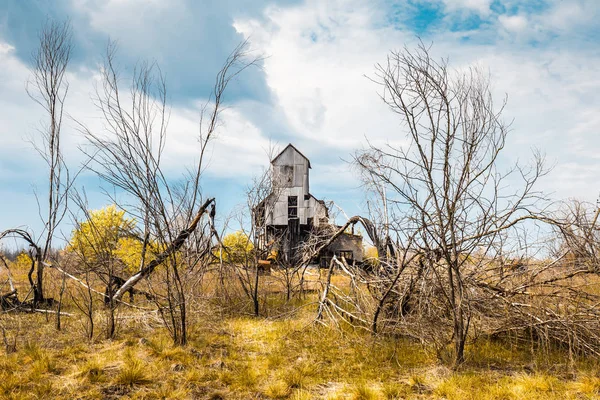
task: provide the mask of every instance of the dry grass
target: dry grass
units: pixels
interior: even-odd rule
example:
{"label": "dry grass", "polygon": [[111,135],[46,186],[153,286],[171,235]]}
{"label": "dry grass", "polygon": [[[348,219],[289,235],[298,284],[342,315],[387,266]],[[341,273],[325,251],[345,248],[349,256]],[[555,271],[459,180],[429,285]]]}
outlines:
{"label": "dry grass", "polygon": [[167,332],[155,323],[147,322],[138,310],[126,310],[120,314],[121,322],[118,337],[113,341],[102,340],[103,314],[97,314],[97,336],[93,342],[86,341],[80,327],[83,321],[79,316],[64,319],[64,331],[54,331],[52,316],[38,314],[0,314],[1,322],[11,337],[17,335],[17,352],[0,356],[0,399],[62,399],[66,398],[113,399],[121,398],[140,399],[481,399],[600,399],[600,364],[594,359],[581,359],[567,362],[567,355],[559,349],[541,351],[510,342],[481,339],[467,348],[467,364],[458,372],[439,365],[433,353],[416,342],[400,338],[375,338],[365,332],[344,327],[340,330],[312,324],[315,311],[314,296],[288,303],[275,291],[262,302],[269,307],[267,315],[255,318],[213,308],[208,301],[201,303],[197,310],[193,310],[189,345],[183,348],[173,347]]}
{"label": "dry grass", "polygon": [[[366,334],[355,332],[344,332],[308,325],[310,312],[289,319],[269,320],[246,317],[230,317],[195,326],[189,347],[173,348],[165,332],[160,329],[146,330],[126,326],[125,333],[117,340],[86,343],[71,332],[51,333],[43,315],[20,315],[23,338],[19,340],[16,353],[5,355],[0,363],[0,398],[14,399],[41,398],[95,398],[236,399],[259,398],[282,399],[512,399],[587,399],[600,398],[600,380],[597,366],[589,360],[576,365],[574,372],[565,365],[545,365],[531,357],[529,350],[496,342],[483,341],[469,348],[470,360],[463,370],[454,372],[440,365],[419,344],[403,340],[375,339]],[[31,340],[38,333],[39,341]]]}

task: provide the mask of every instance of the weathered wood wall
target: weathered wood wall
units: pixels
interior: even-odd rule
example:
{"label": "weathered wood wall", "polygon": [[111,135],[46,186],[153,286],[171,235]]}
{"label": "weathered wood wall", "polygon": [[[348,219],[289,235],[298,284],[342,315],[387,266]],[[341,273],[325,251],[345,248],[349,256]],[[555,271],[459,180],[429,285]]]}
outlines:
{"label": "weathered wood wall", "polygon": [[312,218],[315,225],[318,225],[321,219],[326,217],[326,207],[316,199],[309,192],[309,161],[292,146],[288,146],[272,163],[273,185],[274,189],[272,198],[268,205],[267,216],[267,224],[272,225],[279,225],[283,226],[288,224],[288,196],[297,196],[297,215],[300,225],[307,225],[310,218]]}

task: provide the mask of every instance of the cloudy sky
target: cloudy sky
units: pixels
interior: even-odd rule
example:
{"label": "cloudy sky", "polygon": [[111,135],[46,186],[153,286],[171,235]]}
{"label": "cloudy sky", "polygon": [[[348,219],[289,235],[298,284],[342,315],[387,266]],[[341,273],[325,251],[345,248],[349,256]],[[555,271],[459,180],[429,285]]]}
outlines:
{"label": "cloudy sky", "polygon": [[[242,0],[0,0],[0,205],[0,230],[25,225],[39,232],[40,226],[34,191],[43,195],[46,188],[43,164],[28,141],[43,123],[43,112],[25,93],[31,57],[40,27],[48,18],[72,21],[75,48],[68,74],[70,87],[66,110],[71,117],[96,129],[103,129],[91,98],[103,52],[109,38],[119,42],[118,62],[125,78],[139,60],[156,61],[166,75],[171,111],[165,168],[175,177],[197,158],[198,111],[209,94],[215,75],[228,53],[241,41],[247,38],[254,52],[265,57],[262,67],[247,71],[230,86],[219,133],[210,150],[211,158],[204,179],[204,193],[217,197],[223,214],[235,207],[252,178],[268,165],[267,151],[272,144],[281,148],[291,141],[312,160],[311,191],[315,196],[335,201],[350,214],[360,213],[364,206],[358,180],[347,162],[355,150],[365,146],[367,140],[379,143],[402,140],[405,135],[398,119],[379,100],[376,86],[366,78],[392,49],[413,48],[418,38],[432,44],[435,57],[449,57],[451,66],[459,68],[475,64],[489,71],[498,103],[508,94],[505,120],[514,120],[505,157],[507,161],[526,160],[534,147],[542,150],[553,169],[540,186],[556,198],[578,197],[594,201],[600,192],[597,181],[600,171],[600,23],[600,1],[594,0],[322,0],[292,1]],[[81,140],[71,119],[65,123],[65,156],[74,169],[83,159],[76,147]],[[100,183],[92,176],[83,174],[79,186],[85,185],[93,207],[100,207],[109,201],[101,196]]]}

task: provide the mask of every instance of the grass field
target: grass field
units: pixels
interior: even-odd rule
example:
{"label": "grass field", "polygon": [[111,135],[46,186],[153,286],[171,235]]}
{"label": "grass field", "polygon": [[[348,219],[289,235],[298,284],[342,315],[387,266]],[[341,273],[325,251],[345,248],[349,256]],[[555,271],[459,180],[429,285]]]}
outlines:
{"label": "grass field", "polygon": [[430,399],[587,399],[600,398],[599,364],[590,360],[582,360],[571,366],[561,353],[539,355],[505,343],[481,340],[469,348],[467,364],[458,372],[441,365],[426,349],[405,339],[375,338],[366,333],[336,330],[312,324],[314,310],[307,308],[291,317],[276,319],[219,316],[209,313],[192,326],[189,345],[183,348],[172,347],[170,338],[162,328],[137,322],[134,315],[124,315],[118,340],[98,340],[90,344],[84,340],[76,318],[65,319],[66,325],[61,333],[55,331],[51,320],[40,314],[3,316],[3,324],[19,334],[16,352],[2,357],[0,363],[0,397],[8,399],[86,398],[109,399],[123,398],[142,399]]}
{"label": "grass field", "polygon": [[[16,351],[9,354],[3,349],[0,359],[0,398],[5,399],[394,399],[600,399],[600,362],[594,359],[570,359],[564,351],[531,347],[509,341],[480,338],[467,348],[467,361],[461,369],[454,371],[438,360],[433,350],[407,338],[375,337],[366,331],[345,326],[335,328],[315,323],[317,292],[313,291],[305,298],[285,302],[271,277],[263,277],[268,296],[266,316],[252,317],[239,310],[227,310],[208,296],[191,306],[189,344],[184,347],[173,347],[171,339],[155,313],[124,308],[120,311],[117,337],[113,340],[104,339],[105,316],[98,300],[96,318],[96,335],[93,341],[86,340],[83,328],[84,319],[67,300],[64,309],[74,315],[62,318],[62,331],[56,331],[53,314],[0,314],[8,344],[16,337]],[[341,277],[335,275],[334,280],[341,286]]]}

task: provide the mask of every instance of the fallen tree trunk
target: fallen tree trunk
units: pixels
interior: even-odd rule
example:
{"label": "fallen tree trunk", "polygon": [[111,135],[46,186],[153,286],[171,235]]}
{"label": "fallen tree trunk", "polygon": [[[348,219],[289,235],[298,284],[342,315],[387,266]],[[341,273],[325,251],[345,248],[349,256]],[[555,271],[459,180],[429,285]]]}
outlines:
{"label": "fallen tree trunk", "polygon": [[136,285],[139,281],[148,276],[171,255],[179,250],[187,239],[195,230],[201,218],[207,210],[208,206],[216,200],[213,198],[209,198],[200,208],[188,228],[181,231],[172,243],[168,247],[165,251],[161,253],[145,267],[131,277],[117,290],[112,299],[114,301],[119,301],[124,294]]}
{"label": "fallen tree trunk", "polygon": [[16,308],[20,305],[17,294],[17,291],[18,290],[14,289],[9,292],[5,294],[0,297],[0,308],[4,311]]}

